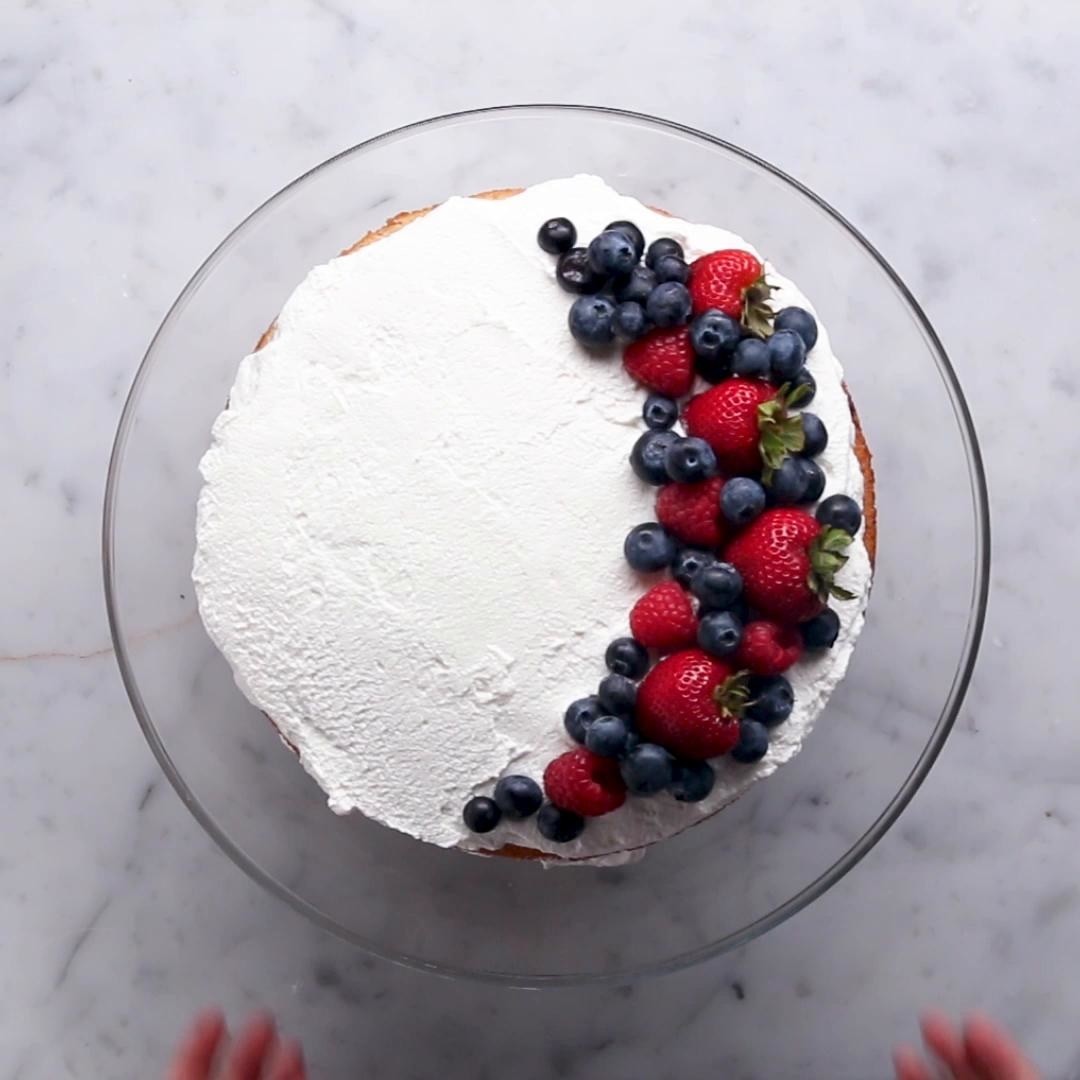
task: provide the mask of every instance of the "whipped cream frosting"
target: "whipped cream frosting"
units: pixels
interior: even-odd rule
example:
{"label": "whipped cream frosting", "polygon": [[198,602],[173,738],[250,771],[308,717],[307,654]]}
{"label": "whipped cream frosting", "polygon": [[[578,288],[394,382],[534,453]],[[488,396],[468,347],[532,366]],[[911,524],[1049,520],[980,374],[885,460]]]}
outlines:
{"label": "whipped cream frosting", "polygon": [[[714,249],[751,246],[728,231],[659,214],[588,175],[545,182],[498,202],[457,196],[392,235],[312,270],[283,307],[272,341],[244,359],[202,465],[194,577],[202,620],[250,702],[270,716],[339,815],[353,810],[442,848],[489,849],[511,842],[575,860],[614,864],[710,815],[795,755],[846,668],[863,620],[872,569],[860,535],[838,580],[861,599],[836,604],[842,627],[834,649],[802,660],[788,673],[797,702],[790,720],[773,730],[768,756],[750,767],[720,758],[712,796],[692,806],[668,796],[629,799],[620,810],[589,822],[581,839],[561,846],[543,840],[532,821],[505,822],[485,837],[468,833],[460,817],[464,803],[510,771],[540,778],[547,762],[572,746],[561,722],[568,703],[595,690],[609,641],[628,632],[628,611],[650,582],[625,565],[621,543],[632,525],[654,519],[655,491],[634,477],[626,458],[639,432],[643,392],[623,371],[618,354],[594,356],[572,341],[566,320],[570,297],[554,282],[554,259],[536,246],[536,229],[548,217],[568,215],[586,239],[614,219],[633,219],[649,238],[672,236],[692,258]],[[863,484],[841,369],[821,324],[808,364],[819,385],[813,407],[829,429],[830,444],[820,459],[828,494],[843,492],[862,502]],[[777,306],[813,307],[797,288],[766,265]]]}

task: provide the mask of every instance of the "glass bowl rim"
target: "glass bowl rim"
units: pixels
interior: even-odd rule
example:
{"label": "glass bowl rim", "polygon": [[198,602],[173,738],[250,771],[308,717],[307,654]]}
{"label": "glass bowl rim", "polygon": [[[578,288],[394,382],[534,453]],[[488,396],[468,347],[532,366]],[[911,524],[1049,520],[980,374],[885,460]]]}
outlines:
{"label": "glass bowl rim", "polygon": [[[766,160],[730,142],[690,126],[637,111],[588,104],[538,103],[497,105],[445,113],[388,130],[337,153],[289,182],[250,212],[222,240],[197,269],[167,311],[146,349],[126,398],[109,459],[102,522],[102,568],[110,633],[121,677],[136,718],[155,758],[186,807],[218,846],[242,870],[272,894],[311,919],[315,925],[379,958],[442,976],[530,988],[621,983],[644,976],[674,973],[740,946],[783,923],[835,885],[877,844],[904,810],[928,774],[952,729],[973,674],[984,628],[989,591],[991,546],[988,490],[984,464],[970,410],[942,342],[915,297],[882,254],[854,225],[810,188]],[[743,928],[706,945],[622,972],[557,974],[480,971],[440,963],[388,949],[344,927],[269,874],[222,830],[180,775],[143,702],[121,627],[116,593],[113,542],[118,482],[124,451],[159,338],[183,310],[204,279],[230,249],[235,238],[268,207],[315,175],[344,159],[422,129],[500,116],[539,115],[545,112],[604,116],[696,139],[741,158],[794,189],[841,226],[879,266],[913,314],[934,355],[952,405],[967,457],[975,518],[975,560],[972,597],[960,662],[932,733],[903,784],[871,824],[841,857],[793,896]]]}

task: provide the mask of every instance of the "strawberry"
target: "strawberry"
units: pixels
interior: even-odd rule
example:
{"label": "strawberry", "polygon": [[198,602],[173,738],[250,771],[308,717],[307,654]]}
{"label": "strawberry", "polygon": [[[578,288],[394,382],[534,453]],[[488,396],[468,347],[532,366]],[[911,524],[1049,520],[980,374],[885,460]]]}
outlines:
{"label": "strawberry", "polygon": [[561,755],[549,763],[544,772],[543,785],[549,800],[558,807],[586,817],[600,816],[619,808],[625,801],[626,792],[617,761],[612,758],[601,757],[584,748],[577,748]]}
{"label": "strawberry", "polygon": [[632,634],[641,645],[664,652],[668,652],[692,646],[696,641],[698,626],[692,603],[684,590],[675,581],[665,581],[653,587],[638,600],[631,611],[629,622]]}
{"label": "strawberry", "polygon": [[720,511],[720,496],[724,483],[723,478],[717,478],[690,484],[669,483],[660,489],[656,502],[657,519],[667,530],[684,543],[707,548],[719,547],[726,537],[726,522]]}
{"label": "strawberry", "polygon": [[853,599],[853,594],[834,583],[835,576],[848,560],[844,551],[852,541],[851,536],[837,528],[823,526],[811,515],[800,509],[779,507],[767,510],[726,546],[724,558],[736,567],[743,579],[745,596],[749,604],[768,618],[790,625],[810,619],[822,611],[828,598]]}
{"label": "strawberry", "polygon": [[716,453],[722,471],[727,475],[758,475],[764,466],[766,482],[787,455],[801,450],[806,442],[801,416],[789,415],[788,410],[807,393],[803,387],[776,390],[766,382],[735,377],[724,381],[691,399],[686,406],[683,419],[690,435],[705,439]]}
{"label": "strawberry", "polygon": [[624,351],[623,361],[626,371],[637,381],[649,389],[669,397],[676,398],[686,395],[692,387],[694,376],[694,355],[687,326],[681,326],[663,329],[655,329],[639,340],[628,345]]}
{"label": "strawberry", "polygon": [[698,648],[675,653],[660,660],[639,685],[636,716],[640,732],[646,739],[658,743],[676,755],[693,760],[701,760],[727,753],[739,740],[739,721],[748,697],[748,677],[728,664],[711,656]]}
{"label": "strawberry", "polygon": [[763,264],[750,252],[740,249],[726,249],[701,256],[691,264],[688,286],[691,293],[694,315],[700,314],[710,308],[717,308],[743,324],[751,333],[762,337],[770,333],[773,314],[768,304],[772,287],[765,282]]}
{"label": "strawberry", "polygon": [[782,674],[798,660],[802,652],[802,639],[798,630],[789,626],[781,626],[771,621],[757,620],[746,623],[740,645],[735,655],[735,662],[740,668],[748,670],[752,675],[770,676]]}

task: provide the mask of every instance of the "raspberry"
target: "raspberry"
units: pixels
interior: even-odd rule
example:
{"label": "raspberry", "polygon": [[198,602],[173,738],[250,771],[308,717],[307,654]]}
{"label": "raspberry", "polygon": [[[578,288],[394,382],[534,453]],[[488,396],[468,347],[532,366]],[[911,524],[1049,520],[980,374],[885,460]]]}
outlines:
{"label": "raspberry", "polygon": [[545,791],[550,801],[557,806],[585,817],[601,816],[621,807],[627,797],[617,760],[598,756],[583,748],[567,751],[551,762],[545,770],[543,779]]}
{"label": "raspberry", "polygon": [[647,648],[668,652],[692,646],[696,640],[698,624],[691,601],[682,588],[674,581],[667,581],[653,587],[638,600],[630,614],[630,627],[635,639]]}

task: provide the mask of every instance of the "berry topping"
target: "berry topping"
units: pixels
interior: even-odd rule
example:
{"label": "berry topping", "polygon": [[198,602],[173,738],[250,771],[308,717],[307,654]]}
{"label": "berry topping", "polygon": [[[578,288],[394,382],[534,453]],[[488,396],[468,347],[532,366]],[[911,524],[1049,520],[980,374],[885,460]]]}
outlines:
{"label": "berry topping", "polygon": [[738,570],[728,562],[717,561],[702,570],[691,580],[691,590],[701,603],[703,610],[716,611],[729,610],[741,596],[743,591],[743,582]]}
{"label": "berry topping", "polygon": [[661,746],[645,743],[634,747],[621,763],[620,772],[627,789],[633,794],[639,796],[649,796],[659,793],[669,786],[673,778],[675,762],[670,753]]}
{"label": "berry topping", "polygon": [[668,282],[677,282],[684,285],[689,277],[689,267],[682,257],[673,254],[662,256],[656,259],[652,265],[653,270],[659,283]]}
{"label": "berry topping", "polygon": [[645,264],[652,269],[658,259],[665,256],[675,256],[679,258],[684,258],[684,250],[679,242],[671,238],[664,237],[657,239],[650,243],[645,255]]}
{"label": "berry topping", "polygon": [[848,560],[844,550],[851,544],[851,536],[837,528],[823,526],[809,514],[799,509],[773,508],[767,510],[727,545],[724,555],[741,573],[748,602],[765,616],[787,624],[802,622],[818,614],[830,595],[843,599],[854,599],[853,594],[835,584],[834,578]]}
{"label": "berry topping", "polygon": [[537,815],[537,830],[544,838],[554,843],[568,843],[578,838],[585,829],[585,820],[581,815],[560,808],[549,802],[541,807]]}
{"label": "berry topping", "polygon": [[537,235],[538,245],[546,252],[550,254],[562,254],[572,248],[576,240],[576,228],[570,220],[564,217],[557,217],[548,220],[541,225]]}
{"label": "berry topping", "polygon": [[816,519],[824,526],[840,529],[852,536],[858,532],[862,522],[862,513],[857,503],[847,495],[837,494],[829,497],[822,501],[816,512]]}
{"label": "berry topping", "polygon": [[568,708],[564,716],[564,725],[567,732],[575,742],[583,744],[588,727],[604,712],[597,696],[592,695],[573,702]]}
{"label": "berry topping", "polygon": [[738,322],[726,314],[716,309],[708,309],[695,317],[690,325],[691,346],[699,360],[715,360],[722,357],[729,360],[742,336],[741,328]]}
{"label": "berry topping", "polygon": [[589,243],[587,250],[590,265],[595,272],[605,278],[621,277],[629,274],[639,259],[632,241],[623,231],[610,229],[602,232]]}
{"label": "berry topping", "polygon": [[494,792],[494,801],[507,818],[518,820],[528,818],[540,808],[543,800],[543,793],[538,783],[531,778],[523,775],[510,775],[502,777],[497,783]]}
{"label": "berry topping", "polygon": [[688,803],[700,802],[710,794],[715,782],[715,771],[706,761],[698,762],[680,762],[675,765],[673,778],[669,788],[676,801]]}
{"label": "berry topping", "polygon": [[765,508],[766,494],[762,485],[755,480],[745,477],[735,477],[725,483],[720,499],[721,512],[726,520],[736,526],[743,526],[748,524],[761,514]]}
{"label": "berry topping", "polygon": [[609,223],[605,228],[604,232],[613,231],[618,232],[626,236],[633,246],[635,262],[640,259],[645,249],[645,241],[642,232],[634,223],[627,220],[620,220]]}
{"label": "berry topping", "polygon": [[761,471],[764,464],[766,470],[776,469],[787,454],[801,450],[804,440],[800,417],[787,414],[793,398],[781,388],[779,392],[765,382],[733,377],[692,398],[685,409],[684,421],[690,435],[704,438],[716,453],[722,472],[729,475],[754,475]]}
{"label": "berry topping", "polygon": [[758,721],[750,720],[743,720],[739,726],[739,737],[736,745],[731,752],[731,758],[743,764],[751,764],[763,758],[768,751],[769,741],[767,728]]}
{"label": "berry topping", "polygon": [[699,570],[716,562],[716,557],[708,551],[691,547],[684,547],[677,555],[672,565],[671,570],[674,580],[685,589],[689,589],[693,578]]}
{"label": "berry topping", "polygon": [[624,717],[607,715],[599,718],[591,725],[587,733],[585,745],[590,752],[603,757],[618,758],[625,756],[636,743],[637,737],[632,733],[629,723]]}
{"label": "berry topping", "polygon": [[747,680],[726,662],[716,659],[698,648],[675,653],[660,660],[640,684],[636,719],[642,736],[665,747],[679,756],[693,760],[708,759],[728,752],[738,739],[738,723],[747,699]]}
{"label": "berry topping", "polygon": [[826,481],[825,474],[817,462],[806,458],[797,459],[803,471],[805,484],[802,502],[813,503],[820,499],[825,487]]}
{"label": "berry topping", "polygon": [[656,276],[653,271],[639,265],[634,267],[628,278],[620,282],[615,294],[617,301],[622,302],[632,301],[644,306],[650,293],[658,283]]}
{"label": "berry topping", "polygon": [[694,370],[694,355],[690,344],[688,332],[684,326],[655,330],[625,349],[623,361],[625,369],[632,378],[650,390],[675,398],[685,396],[693,386]]}
{"label": "berry topping", "polygon": [[722,658],[730,656],[739,649],[743,634],[743,626],[737,615],[730,611],[706,612],[702,617],[698,628],[697,643],[703,650],[714,656]]}
{"label": "berry topping", "polygon": [[809,477],[804,467],[809,461],[800,457],[785,457],[767,479],[766,488],[770,503],[774,505],[788,506],[808,501],[806,496]]}
{"label": "berry topping", "polygon": [[485,796],[475,796],[467,801],[464,807],[462,816],[466,826],[470,831],[477,833],[486,833],[491,831],[500,823],[502,812],[494,800]]}
{"label": "berry topping", "polygon": [[589,294],[597,292],[604,284],[605,278],[593,270],[588,259],[586,248],[574,247],[560,256],[556,265],[556,278],[561,287],[568,292],[580,294]]}
{"label": "berry topping", "polygon": [[815,398],[817,386],[816,381],[808,368],[803,367],[791,381],[791,389],[799,391],[798,403],[800,407],[809,404]]}
{"label": "berry topping", "polygon": [[719,547],[726,537],[726,525],[720,515],[719,503],[724,483],[719,477],[692,484],[669,484],[660,489],[656,503],[657,517],[670,533],[684,543],[707,548]]}
{"label": "berry topping", "polygon": [[598,697],[602,708],[605,713],[623,716],[629,716],[634,712],[638,687],[634,680],[622,675],[610,674],[601,679],[598,690]]}
{"label": "berry topping", "polygon": [[743,630],[742,639],[735,657],[737,665],[755,675],[763,676],[780,675],[794,664],[802,653],[803,645],[800,633],[794,627],[783,627],[771,621],[757,620],[748,623]]}
{"label": "berry topping", "polygon": [[649,659],[645,646],[642,642],[631,637],[621,637],[611,642],[605,653],[605,662],[610,672],[632,679],[640,679],[648,669]]}
{"label": "berry topping", "polygon": [[656,523],[644,523],[633,528],[624,542],[624,556],[632,568],[640,572],[654,572],[669,566],[677,553],[677,545],[674,539],[664,527]]}
{"label": "berry topping", "polygon": [[840,626],[839,616],[831,608],[826,608],[823,612],[798,626],[804,646],[808,649],[831,648],[835,643],[839,634]]}
{"label": "berry topping", "polygon": [[646,334],[651,327],[643,307],[638,303],[631,301],[625,301],[618,304],[613,314],[613,327],[615,335],[621,341],[630,342],[638,340]]}
{"label": "berry topping", "polygon": [[818,335],[818,329],[816,321],[810,313],[799,307],[786,307],[777,313],[773,324],[775,330],[789,330],[798,334],[803,341],[806,351],[811,350],[816,343]]}
{"label": "berry topping", "polygon": [[645,647],[665,652],[691,647],[697,638],[698,624],[690,599],[675,581],[665,581],[653,587],[636,602],[630,614],[630,627],[636,639]]}
{"label": "berry topping", "polygon": [[665,430],[671,428],[677,419],[679,411],[677,403],[673,399],[654,393],[647,397],[643,407],[643,418],[647,427],[653,430]]}
{"label": "berry topping", "polygon": [[768,379],[770,372],[770,361],[768,347],[764,340],[750,337],[740,341],[733,352],[732,370],[735,375],[749,379]]}
{"label": "berry topping", "polygon": [[805,364],[806,348],[801,337],[791,330],[779,330],[771,335],[766,342],[770,365],[770,377],[778,383],[786,383],[791,381]]}
{"label": "berry topping", "polygon": [[691,313],[691,297],[685,285],[674,281],[659,283],[649,295],[646,304],[646,313],[655,325],[662,328],[679,326],[687,322]]}
{"label": "berry topping", "polygon": [[710,308],[717,308],[739,321],[754,335],[763,336],[769,332],[772,313],[768,303],[771,289],[764,280],[764,270],[760,261],[749,252],[739,249],[726,249],[701,256],[692,263],[690,285],[694,312],[698,313]]}
{"label": "berry topping", "polygon": [[629,460],[634,473],[647,483],[657,486],[668,483],[669,479],[665,465],[666,450],[680,438],[675,432],[668,430],[646,432],[639,437],[632,449]]}
{"label": "berry topping", "polygon": [[665,468],[670,478],[677,483],[690,484],[713,478],[717,475],[718,467],[716,456],[709,444],[702,439],[690,437],[676,439],[665,451]]}
{"label": "berry topping", "polygon": [[803,411],[801,415],[804,434],[804,445],[801,454],[806,457],[815,457],[824,451],[828,444],[828,433],[824,424],[816,414]]}
{"label": "berry topping", "polygon": [[625,786],[620,775],[618,764],[609,758],[601,757],[581,747],[564,753],[548,764],[543,777],[544,790],[551,804],[584,817],[600,816],[619,808],[625,802]]}
{"label": "berry topping", "polygon": [[599,348],[610,344],[614,338],[615,329],[614,320],[616,309],[614,304],[608,297],[596,295],[578,297],[569,308],[568,323],[571,334],[581,344],[590,348]]}
{"label": "berry topping", "polygon": [[760,722],[767,726],[774,726],[786,720],[791,714],[794,704],[794,694],[790,683],[783,675],[774,676],[752,676],[750,680],[750,700],[746,707],[746,717]]}

